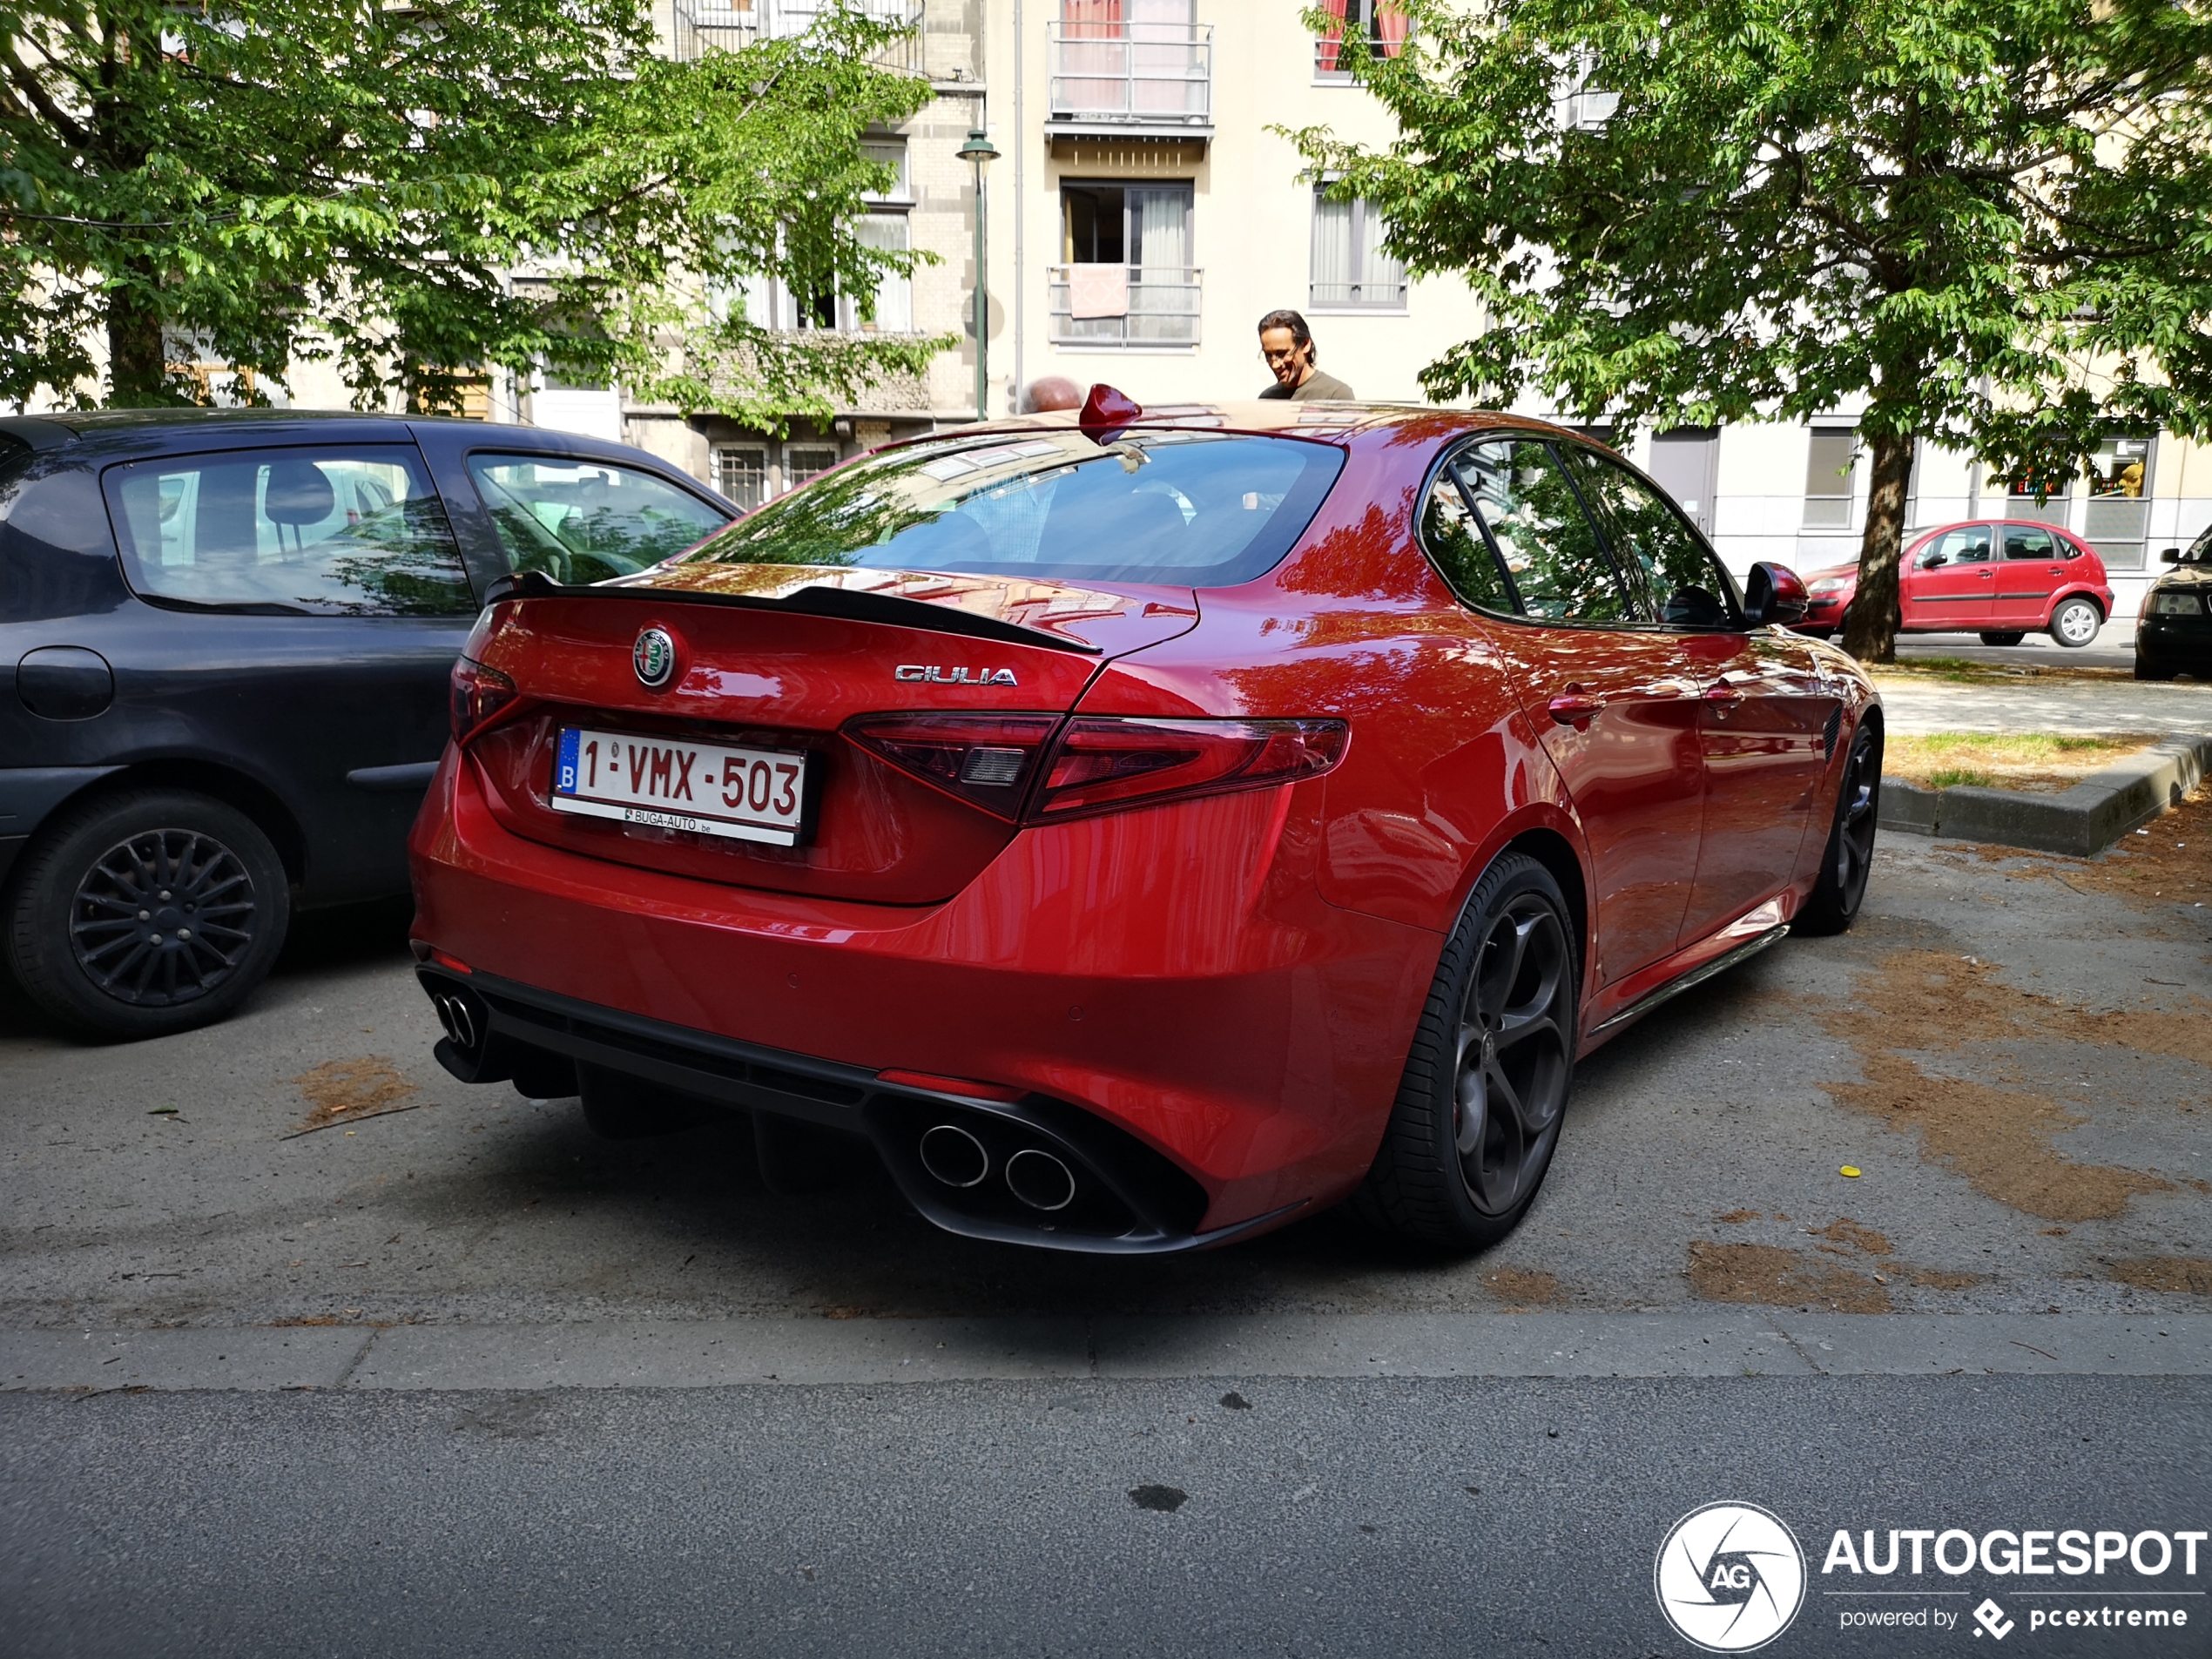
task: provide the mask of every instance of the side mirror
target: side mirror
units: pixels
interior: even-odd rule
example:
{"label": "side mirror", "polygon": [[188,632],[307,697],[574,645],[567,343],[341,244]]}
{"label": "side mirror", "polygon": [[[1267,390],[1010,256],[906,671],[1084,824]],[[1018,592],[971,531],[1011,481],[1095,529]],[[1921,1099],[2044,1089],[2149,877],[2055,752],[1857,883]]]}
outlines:
{"label": "side mirror", "polygon": [[1808,592],[1799,576],[1784,565],[1761,561],[1751,565],[1745,584],[1745,608],[1748,619],[1755,626],[1787,626],[1802,621],[1808,610]]}
{"label": "side mirror", "polygon": [[1932,549],[1921,555],[1915,562],[1916,569],[1925,570],[1938,568],[1947,562],[1945,555],[1938,550]]}
{"label": "side mirror", "polygon": [[2176,547],[2170,547],[2161,550],[2158,556],[2161,563],[2178,564],[2181,560],[2181,550]]}

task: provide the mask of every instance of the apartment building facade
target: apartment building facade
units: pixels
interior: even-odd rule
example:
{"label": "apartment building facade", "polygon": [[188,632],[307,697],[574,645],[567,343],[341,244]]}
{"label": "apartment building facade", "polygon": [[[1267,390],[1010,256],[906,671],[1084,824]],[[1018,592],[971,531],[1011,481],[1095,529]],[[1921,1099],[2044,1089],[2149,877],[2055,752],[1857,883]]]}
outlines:
{"label": "apartment building facade", "polygon": [[[1045,376],[1113,384],[1148,406],[1254,396],[1269,382],[1257,349],[1257,320],[1278,306],[1299,308],[1312,323],[1323,364],[1364,398],[1420,402],[1420,368],[1480,324],[1474,298],[1455,280],[1412,280],[1382,251],[1382,222],[1362,204],[1325,202],[1285,131],[1318,125],[1372,144],[1388,140],[1389,118],[1344,70],[1343,40],[1358,34],[1378,53],[1400,49],[1405,24],[1379,0],[1326,0],[1340,23],[1316,37],[1299,0],[868,0],[912,8],[916,33],[900,67],[928,78],[937,96],[914,120],[871,139],[900,168],[900,185],[871,208],[864,231],[888,246],[929,249],[940,260],[879,295],[872,323],[844,300],[834,314],[805,317],[766,284],[747,303],[779,324],[958,334],[961,343],[913,382],[877,388],[828,421],[777,436],[676,410],[623,404],[615,394],[539,387],[516,401],[522,418],[600,430],[654,449],[750,504],[871,445],[974,418],[974,189],[959,146],[980,125],[1000,153],[986,174],[988,413],[1017,412],[1024,388]],[[1815,420],[1636,435],[1628,447],[1686,506],[1737,571],[1764,557],[1811,570],[1855,560],[1865,518],[1868,469],[1850,406]],[[1990,482],[1960,456],[1924,445],[1916,460],[1907,522],[1916,529],[1981,516],[2058,522],[2097,546],[2113,576],[2121,617],[2131,616],[2165,546],[2185,543],[2212,523],[2212,451],[2165,434],[2124,438],[2041,501]],[[671,0],[664,24],[672,51],[709,51],[764,29],[804,28],[812,10],[790,0]],[[1601,120],[1608,111],[1574,106],[1561,118]]]}

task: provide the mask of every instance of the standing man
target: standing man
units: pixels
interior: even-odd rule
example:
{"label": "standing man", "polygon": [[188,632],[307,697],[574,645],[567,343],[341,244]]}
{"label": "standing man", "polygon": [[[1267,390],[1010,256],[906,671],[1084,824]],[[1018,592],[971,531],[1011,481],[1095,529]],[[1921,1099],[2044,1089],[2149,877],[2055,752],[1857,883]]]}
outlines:
{"label": "standing man", "polygon": [[1296,310],[1278,309],[1267,314],[1258,324],[1262,354],[1276,381],[1258,395],[1264,399],[1285,399],[1293,401],[1353,400],[1356,395],[1347,384],[1317,369],[1318,354],[1305,319]]}

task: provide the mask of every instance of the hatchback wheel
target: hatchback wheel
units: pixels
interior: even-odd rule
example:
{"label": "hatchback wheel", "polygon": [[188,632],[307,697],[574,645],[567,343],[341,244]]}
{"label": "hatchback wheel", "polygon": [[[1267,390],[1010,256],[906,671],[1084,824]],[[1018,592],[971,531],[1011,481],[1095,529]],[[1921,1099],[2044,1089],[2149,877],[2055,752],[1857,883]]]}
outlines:
{"label": "hatchback wheel", "polygon": [[113,1038],[147,1038],[207,1024],[233,1012],[269,972],[287,929],[289,898],[287,873],[267,836],[241,812],[207,797],[171,790],[141,790],[95,800],[64,814],[20,860],[9,887],[7,950],[16,976],[33,1001],[74,1029]]}
{"label": "hatchback wheel", "polygon": [[1541,863],[1510,853],[1493,865],[1475,888],[1440,960],[1380,1150],[1353,1206],[1366,1220],[1406,1236],[1456,1250],[1480,1249],[1508,1236],[1533,1201],[1552,1158],[1571,1082],[1580,979],[1576,941],[1558,885]]}
{"label": "hatchback wheel", "polygon": [[2024,631],[1984,631],[1979,633],[1980,641],[1986,645],[1996,647],[2010,647],[2021,644],[2026,637]]}
{"label": "hatchback wheel", "polygon": [[2093,643],[2101,630],[2102,618],[2095,604],[2086,598],[2076,597],[2065,601],[2054,611],[2048,631],[2055,643],[2067,648],[2082,648]]}
{"label": "hatchback wheel", "polygon": [[1791,923],[1796,932],[1815,935],[1837,934],[1849,929],[1863,900],[1869,877],[1878,817],[1883,742],[1878,730],[1862,725],[1854,737],[1844,771],[1839,793],[1817,880]]}
{"label": "hatchback wheel", "polygon": [[2168,682],[2175,679],[2177,671],[2168,668],[2156,667],[2139,654],[2134,658],[2133,677],[2136,681],[2151,682]]}

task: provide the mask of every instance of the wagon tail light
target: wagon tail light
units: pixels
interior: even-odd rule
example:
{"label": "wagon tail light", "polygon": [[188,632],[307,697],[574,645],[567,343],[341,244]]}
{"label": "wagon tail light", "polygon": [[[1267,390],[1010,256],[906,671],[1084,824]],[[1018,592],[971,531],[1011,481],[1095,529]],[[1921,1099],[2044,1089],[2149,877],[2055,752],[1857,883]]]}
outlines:
{"label": "wagon tail light", "polygon": [[1049,716],[884,715],[860,717],[845,728],[851,739],[901,770],[1008,819],[1028,823],[1049,822],[1203,795],[1286,784],[1320,775],[1339,763],[1348,744],[1348,725],[1335,719],[1156,719],[1088,717],[1062,720]]}
{"label": "wagon tail light", "polygon": [[450,675],[449,715],[452,736],[456,745],[463,745],[489,722],[515,701],[518,694],[515,682],[506,674],[463,655],[457,659]]}

